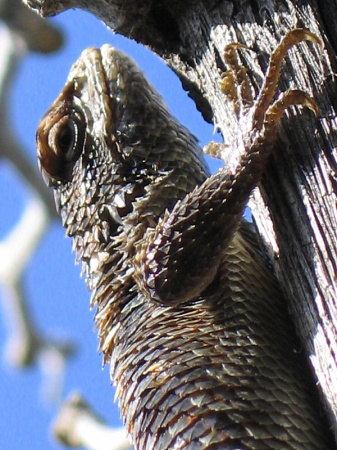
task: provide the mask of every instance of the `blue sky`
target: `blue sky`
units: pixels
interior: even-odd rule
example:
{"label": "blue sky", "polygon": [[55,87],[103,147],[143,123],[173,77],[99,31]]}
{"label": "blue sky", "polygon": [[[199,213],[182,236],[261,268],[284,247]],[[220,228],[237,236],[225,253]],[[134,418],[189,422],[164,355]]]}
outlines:
{"label": "blue sky", "polygon": [[[110,384],[108,367],[102,369],[101,356],[97,354],[97,340],[94,328],[94,313],[89,311],[89,294],[85,287],[84,280],[80,278],[80,268],[74,265],[74,257],[71,253],[71,241],[64,238],[64,231],[59,224],[54,223],[50,227],[28,267],[24,280],[30,303],[30,308],[39,329],[57,337],[66,337],[78,344],[78,351],[66,368],[64,376],[63,395],[67,396],[71,391],[80,390],[98,412],[102,414],[111,425],[116,426],[120,424],[118,409],[113,402],[114,392]],[[203,145],[214,139],[212,126],[205,123],[182,88],[178,79],[159,59],[142,47],[110,32],[94,17],[79,11],[69,11],[53,19],[65,33],[66,41],[63,49],[56,54],[47,56],[29,54],[21,64],[11,92],[11,120],[19,139],[31,158],[36,164],[35,133],[39,120],[63,87],[71,65],[79,56],[82,50],[89,46],[99,46],[107,42],[121,49],[134,58],[165,99],[174,115],[195,134]],[[43,392],[43,379],[36,367],[25,371],[15,371],[0,360],[1,389],[0,394],[0,448],[8,450],[37,449],[55,449],[60,448],[50,437],[50,424],[57,411],[58,404],[47,400]],[[8,232],[20,215],[27,199],[25,187],[16,174],[5,165],[0,164],[0,237]],[[0,342],[4,343],[6,335],[4,323],[0,321]]]}

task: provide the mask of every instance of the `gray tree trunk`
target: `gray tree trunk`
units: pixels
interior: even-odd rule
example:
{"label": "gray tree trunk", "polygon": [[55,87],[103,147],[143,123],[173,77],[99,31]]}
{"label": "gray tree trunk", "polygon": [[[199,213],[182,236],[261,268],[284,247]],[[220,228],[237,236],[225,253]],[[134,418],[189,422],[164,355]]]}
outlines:
{"label": "gray tree trunk", "polygon": [[284,90],[288,88],[302,89],[315,97],[320,109],[320,116],[316,118],[309,112],[293,108],[282,121],[276,150],[259,190],[254,193],[251,204],[255,220],[271,257],[304,347],[314,369],[331,422],[337,437],[337,307],[336,303],[337,249],[336,231],[337,227],[336,194],[337,178],[336,147],[336,94],[337,4],[335,0],[316,1],[277,0],[91,0],[25,0],[29,5],[46,17],[67,9],[78,7],[92,12],[106,23],[112,30],[147,45],[167,62],[177,74],[206,120],[215,123],[222,133],[226,142],[230,144],[241,126],[230,104],[219,89],[220,74],[226,70],[223,54],[224,45],[233,42],[241,42],[254,51],[244,51],[241,59],[249,74],[253,86],[257,94],[271,52],[287,31],[300,27],[313,31],[324,43],[324,50],[312,44],[303,43],[290,51],[280,81],[280,88]]}

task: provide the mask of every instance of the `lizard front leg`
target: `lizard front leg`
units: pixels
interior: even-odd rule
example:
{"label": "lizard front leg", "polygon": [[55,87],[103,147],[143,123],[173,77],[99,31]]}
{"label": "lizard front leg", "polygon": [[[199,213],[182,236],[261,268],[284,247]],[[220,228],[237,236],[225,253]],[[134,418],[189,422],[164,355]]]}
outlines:
{"label": "lizard front leg", "polygon": [[304,92],[296,90],[290,90],[281,94],[276,101],[272,102],[277,86],[283,60],[288,49],[299,42],[306,40],[319,44],[318,38],[307,30],[297,29],[287,34],[271,55],[269,66],[260,92],[255,102],[251,106],[251,99],[247,94],[247,81],[244,70],[239,66],[234,54],[239,44],[230,45],[226,48],[227,58],[230,62],[231,72],[226,74],[226,92],[231,94],[235,109],[243,127],[241,138],[243,147],[242,155],[236,167],[232,170],[225,168],[207,179],[201,186],[197,187],[183,199],[177,203],[171,212],[167,211],[156,227],[147,231],[146,239],[142,239],[138,246],[135,259],[136,274],[139,287],[151,299],[164,304],[178,304],[187,302],[201,294],[213,280],[218,270],[222,254],[227,248],[240,224],[241,218],[252,190],[257,186],[266,167],[268,158],[272,151],[276,137],[278,124],[285,110],[290,106],[299,105],[309,107],[317,116],[318,110],[315,101]]}

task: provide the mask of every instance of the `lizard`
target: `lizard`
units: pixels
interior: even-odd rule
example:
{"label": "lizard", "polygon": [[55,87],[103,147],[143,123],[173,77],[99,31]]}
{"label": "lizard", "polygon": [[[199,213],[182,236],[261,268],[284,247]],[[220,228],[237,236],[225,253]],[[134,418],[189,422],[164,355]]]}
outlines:
{"label": "lizard", "polygon": [[[90,303],[96,310],[95,317],[104,363],[109,363],[121,414],[135,449],[316,449],[331,448],[327,442],[328,431],[324,416],[318,405],[311,373],[299,344],[277,281],[258,249],[256,232],[242,217],[251,193],[263,175],[277,135],[277,126],[286,108],[296,104],[306,106],[318,114],[316,102],[303,91],[286,91],[274,100],[283,59],[289,48],[304,40],[321,43],[310,31],[298,29],[288,33],[272,54],[260,93],[248,107],[240,108],[242,131],[236,142],[241,148],[241,156],[235,167],[224,167],[211,176],[195,137],[172,116],[163,100],[133,61],[121,52],[107,44],[99,48],[87,48],[71,68],[65,87],[40,122],[37,133],[37,149],[39,165],[46,182],[54,191],[56,205],[68,236],[72,237],[77,262],[81,261],[88,289],[92,291]],[[241,81],[234,77],[225,80],[225,91],[229,83],[239,91]],[[227,52],[234,75],[236,65],[232,46]]]}

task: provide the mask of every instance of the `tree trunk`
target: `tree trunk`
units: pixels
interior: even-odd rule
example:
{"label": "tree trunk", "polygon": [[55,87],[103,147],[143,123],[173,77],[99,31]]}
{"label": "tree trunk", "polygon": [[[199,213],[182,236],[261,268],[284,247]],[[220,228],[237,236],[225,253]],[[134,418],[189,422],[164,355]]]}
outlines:
{"label": "tree trunk", "polygon": [[337,222],[336,199],[337,174],[336,153],[336,89],[335,84],[337,37],[337,1],[327,0],[319,3],[313,0],[257,0],[253,1],[227,0],[25,0],[29,5],[46,17],[70,8],[79,7],[95,14],[113,30],[148,46],[163,58],[177,74],[207,121],[212,121],[221,131],[226,143],[234,142],[240,126],[231,104],[222,93],[219,86],[222,72],[226,70],[223,54],[224,45],[234,42],[241,42],[254,51],[243,51],[241,56],[242,64],[246,67],[253,86],[257,94],[271,52],[287,31],[301,26],[316,34],[324,43],[324,50],[312,44],[303,43],[290,51],[283,69],[280,84],[282,90],[289,88],[302,89],[315,97],[320,109],[320,116],[316,119],[312,113],[293,108],[282,121],[276,150],[259,190],[254,193],[251,203],[254,217],[279,278],[303,344],[314,369],[331,422],[337,437],[337,313],[335,280],[337,275]]}

